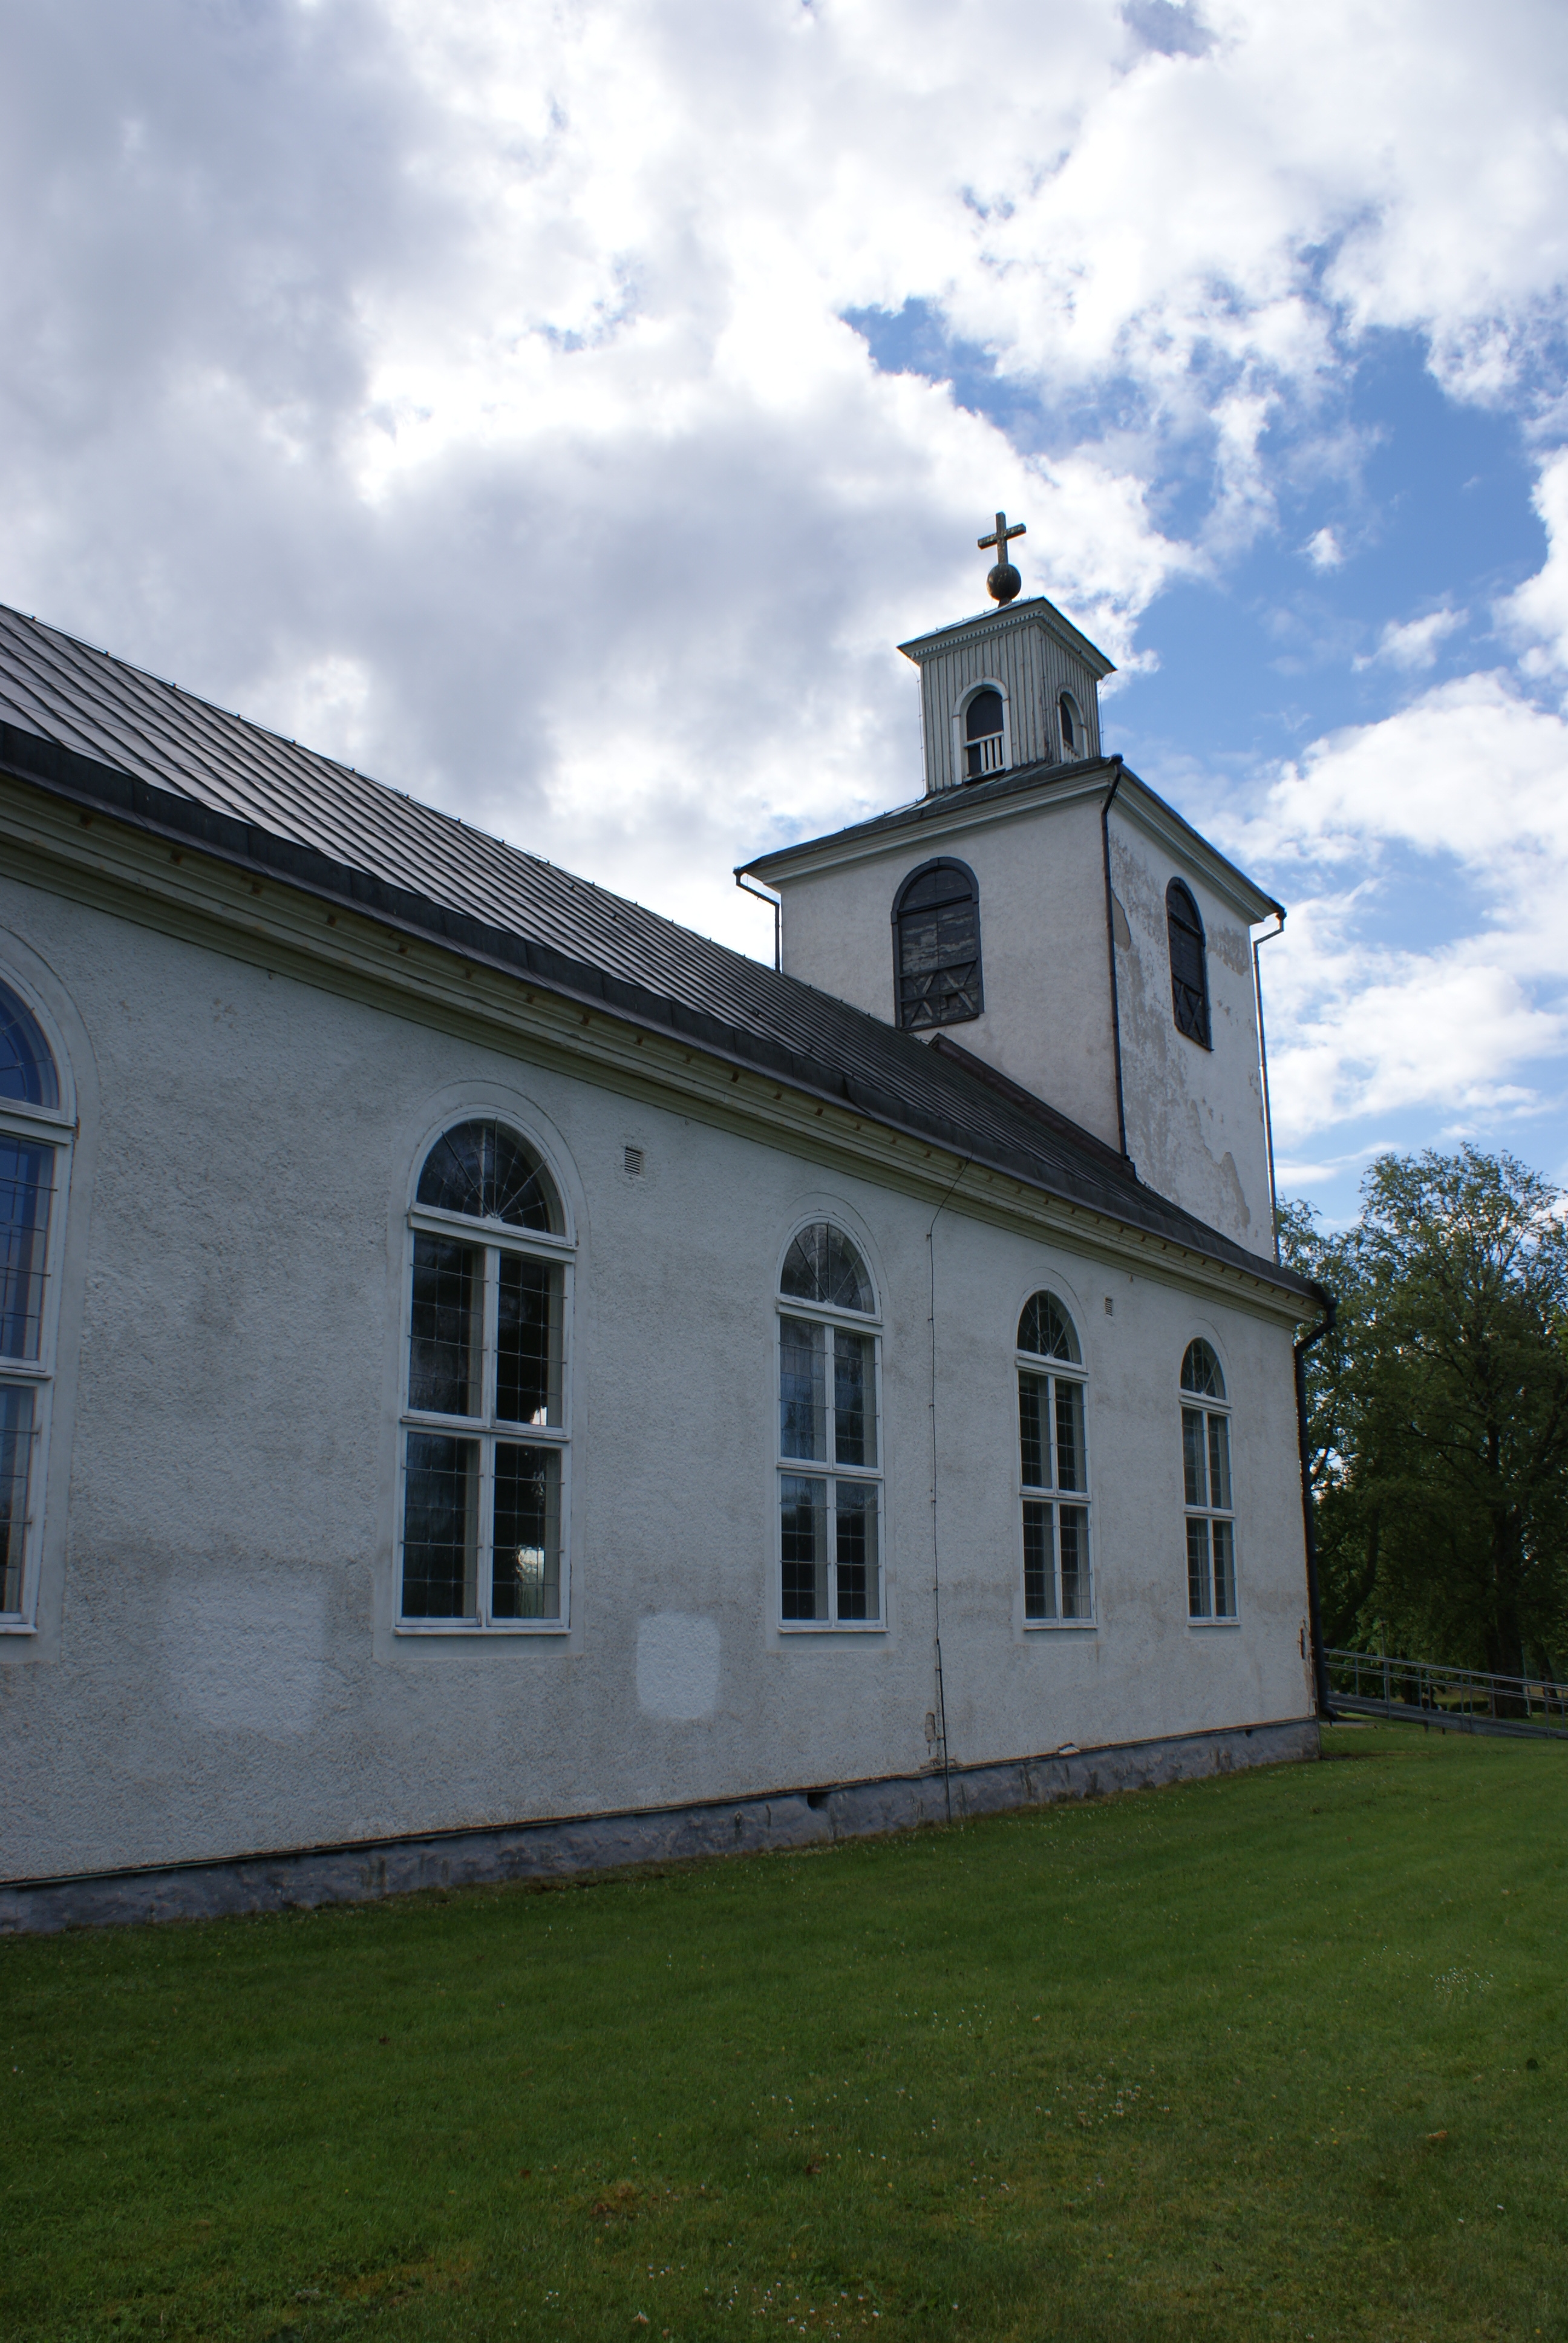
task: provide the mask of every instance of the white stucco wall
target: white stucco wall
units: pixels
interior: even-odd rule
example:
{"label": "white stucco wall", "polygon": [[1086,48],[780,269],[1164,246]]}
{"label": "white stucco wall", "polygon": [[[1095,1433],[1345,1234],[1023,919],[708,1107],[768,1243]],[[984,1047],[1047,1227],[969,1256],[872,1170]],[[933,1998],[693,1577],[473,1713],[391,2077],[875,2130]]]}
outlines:
{"label": "white stucco wall", "polygon": [[[1253,1252],[1273,1257],[1268,1159],[1253,968],[1249,930],[1238,904],[1222,894],[1193,859],[1178,855],[1115,805],[1110,821],[1113,889],[1126,925],[1118,927],[1118,1001],[1128,1151],[1142,1180]],[[1174,1022],[1165,893],[1171,879],[1181,878],[1196,900],[1206,933],[1212,1047],[1207,1051],[1179,1031]]]}
{"label": "white stucco wall", "polygon": [[[912,1771],[933,1701],[928,1204],[688,1118],[0,877],[0,974],[14,933],[46,961],[91,1058],[95,1173],[74,1255],[81,1324],[63,1527],[38,1637],[0,1643],[4,1870],[51,1874]],[[947,1702],[953,1757],[966,1761],[1303,1715],[1310,1705],[1298,1643],[1305,1604],[1288,1329],[964,1217],[961,1191],[936,1227],[939,1504]],[[465,1107],[507,1112],[548,1151],[578,1234],[568,1634],[502,1640],[403,1638],[392,1625],[398,1355],[412,1149],[436,1117]],[[887,1626],[879,1634],[787,1635],[778,1628],[772,1278],[792,1225],[829,1212],[859,1237],[879,1286],[884,1332]],[[1044,1283],[1072,1307],[1091,1371],[1090,1427],[1099,1624],[1092,1631],[1023,1629],[1012,1343],[1020,1303]],[[1233,1386],[1241,1623],[1196,1630],[1186,1620],[1177,1377],[1183,1346],[1198,1332],[1216,1344]],[[886,880],[876,888],[881,977],[890,981]],[[1042,855],[1037,901],[1071,910]],[[1102,892],[1084,882],[1103,965]],[[645,1176],[625,1172],[626,1145],[645,1151]],[[980,882],[1003,898],[1000,862]]]}
{"label": "white stucco wall", "polygon": [[947,1029],[952,1038],[1112,1146],[1118,1141],[1099,790],[974,821],[960,803],[950,820],[922,822],[919,837],[781,881],[783,963],[787,971],[896,1023],[896,982],[891,912],[898,890],[909,874],[936,856],[952,856],[972,869],[979,885],[984,1001],[983,1016]]}

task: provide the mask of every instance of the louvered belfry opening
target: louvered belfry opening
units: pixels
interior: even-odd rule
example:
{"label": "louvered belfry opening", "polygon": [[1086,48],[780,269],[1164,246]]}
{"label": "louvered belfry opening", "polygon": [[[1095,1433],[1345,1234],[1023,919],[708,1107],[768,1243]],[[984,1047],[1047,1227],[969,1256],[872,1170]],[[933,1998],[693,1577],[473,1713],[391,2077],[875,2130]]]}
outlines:
{"label": "louvered belfry opening", "polygon": [[1173,1014],[1178,1030],[1207,1050],[1211,1046],[1204,930],[1191,892],[1179,880],[1171,880],[1167,891],[1168,932],[1172,987]]}
{"label": "louvered belfry opening", "polygon": [[971,870],[956,860],[943,860],[926,866],[910,877],[898,895],[894,921],[898,982],[899,1022],[905,1029],[919,1030],[976,1019],[983,1008],[978,888]]}
{"label": "louvered belfry opening", "polygon": [[1003,704],[1000,692],[988,687],[973,694],[965,711],[965,779],[980,779],[1004,769],[1003,744],[1004,740]]}

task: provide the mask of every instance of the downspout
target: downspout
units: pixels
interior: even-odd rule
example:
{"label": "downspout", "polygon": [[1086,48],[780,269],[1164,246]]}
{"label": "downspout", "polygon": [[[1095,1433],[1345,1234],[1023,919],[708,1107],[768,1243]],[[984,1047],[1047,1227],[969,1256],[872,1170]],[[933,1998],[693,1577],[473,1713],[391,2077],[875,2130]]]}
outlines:
{"label": "downspout", "polygon": [[1256,939],[1252,946],[1256,1011],[1258,1027],[1268,1168],[1271,1219],[1276,1262],[1280,1259],[1275,1169],[1263,1007],[1261,998],[1259,954],[1262,941],[1274,940],[1282,931],[1285,920],[1284,910],[1277,910],[1278,926],[1272,931]]}
{"label": "downspout", "polygon": [[1322,1631],[1314,1502],[1312,1491],[1306,1373],[1306,1354],[1334,1328],[1337,1312],[1337,1298],[1317,1281],[1309,1281],[1313,1294],[1324,1314],[1320,1323],[1293,1345],[1305,1551],[1309,1602],[1309,1630],[1312,1639],[1317,1712],[1320,1722],[1337,1722],[1332,1707]]}
{"label": "downspout", "polygon": [[738,870],[733,873],[738,888],[771,907],[773,912],[775,953],[774,965],[776,970],[781,970],[781,899],[749,881],[741,870]]}
{"label": "downspout", "polygon": [[1127,1147],[1114,922],[1114,899],[1111,878],[1109,837],[1109,814],[1123,777],[1123,759],[1119,752],[1111,760],[1115,768],[1115,777],[1102,804],[1101,817],[1107,939],[1111,1011],[1119,1149],[1123,1158],[1127,1158]]}

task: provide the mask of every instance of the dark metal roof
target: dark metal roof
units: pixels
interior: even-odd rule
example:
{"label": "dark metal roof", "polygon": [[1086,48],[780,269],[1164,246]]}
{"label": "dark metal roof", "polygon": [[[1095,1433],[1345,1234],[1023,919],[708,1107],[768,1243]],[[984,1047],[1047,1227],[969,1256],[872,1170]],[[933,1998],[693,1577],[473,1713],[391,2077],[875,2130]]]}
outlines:
{"label": "dark metal roof", "polygon": [[1305,1296],[1307,1286],[1270,1260],[1252,1255],[1147,1188],[1115,1151],[1026,1093],[1009,1094],[958,1051],[938,1051],[869,1015],[43,625],[0,606],[0,766],[26,779],[282,875],[667,1031],[998,1169],[1048,1192]]}

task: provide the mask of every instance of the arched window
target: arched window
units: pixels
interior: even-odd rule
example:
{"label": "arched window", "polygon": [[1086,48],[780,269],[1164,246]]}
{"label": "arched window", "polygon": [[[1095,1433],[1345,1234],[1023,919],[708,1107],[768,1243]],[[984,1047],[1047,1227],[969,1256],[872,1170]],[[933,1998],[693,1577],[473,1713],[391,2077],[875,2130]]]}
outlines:
{"label": "arched window", "polygon": [[443,1131],[424,1160],[410,1215],[411,1260],[405,1402],[399,1619],[404,1627],[487,1630],[561,1625],[565,1619],[562,1544],[568,1450],[567,1353],[571,1263],[559,1192],[535,1151],[505,1123],[481,1117]]}
{"label": "arched window", "polygon": [[1042,1291],[1030,1298],[1017,1329],[1025,1621],[1033,1624],[1087,1621],[1092,1617],[1086,1435],[1085,1377],[1079,1341],[1070,1314],[1055,1295]]}
{"label": "arched window", "polygon": [[71,1138],[69,1120],[62,1111],[60,1071],[36,1019],[16,992],[0,981],[0,1624],[14,1631],[31,1626],[35,1610],[48,1429],[54,1381],[56,1305]]}
{"label": "arched window", "polygon": [[1224,1620],[1238,1615],[1229,1411],[1222,1372],[1211,1344],[1200,1339],[1188,1343],[1181,1373],[1183,1473],[1190,1616],[1192,1620]]}
{"label": "arched window", "polygon": [[1078,760],[1088,757],[1090,752],[1087,729],[1077,703],[1070,692],[1063,691],[1059,697],[1059,710],[1063,758],[1068,760]]}
{"label": "arched window", "polygon": [[1005,726],[1004,705],[1000,692],[992,686],[985,686],[974,692],[964,708],[964,779],[977,779],[1001,772],[1005,766]]}
{"label": "arched window", "polygon": [[877,1311],[869,1275],[851,1240],[829,1222],[817,1222],[801,1230],[790,1243],[780,1277],[779,1304],[779,1386],[780,1618],[786,1627],[872,1627],[882,1623],[880,1546],[879,1339],[871,1323]]}
{"label": "arched window", "polygon": [[1171,977],[1174,1021],[1181,1031],[1206,1049],[1211,1047],[1204,929],[1194,899],[1186,885],[1173,879],[1167,889],[1168,935]]}
{"label": "arched window", "polygon": [[903,883],[895,899],[893,915],[899,1024],[907,1030],[920,1030],[971,1020],[982,1014],[983,996],[978,889],[972,871],[963,863],[945,858],[922,866]]}

